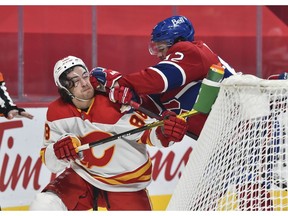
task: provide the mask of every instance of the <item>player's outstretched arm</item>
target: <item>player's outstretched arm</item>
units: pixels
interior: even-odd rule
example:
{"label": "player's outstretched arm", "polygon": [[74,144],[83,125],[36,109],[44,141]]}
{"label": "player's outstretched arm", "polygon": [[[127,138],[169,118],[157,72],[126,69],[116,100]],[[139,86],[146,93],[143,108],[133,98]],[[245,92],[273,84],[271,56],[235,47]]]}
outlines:
{"label": "player's outstretched arm", "polygon": [[34,117],[33,115],[26,111],[22,108],[20,108],[16,107],[16,108],[11,110],[7,113],[7,117],[5,118],[10,119],[12,119],[16,117],[24,117],[29,119],[33,119]]}
{"label": "player's outstretched arm", "polygon": [[33,119],[33,115],[27,112],[22,108],[18,108],[14,103],[9,94],[5,85],[3,74],[0,71],[0,116],[4,116],[8,119],[12,119],[17,116],[18,117],[25,117],[29,119]]}

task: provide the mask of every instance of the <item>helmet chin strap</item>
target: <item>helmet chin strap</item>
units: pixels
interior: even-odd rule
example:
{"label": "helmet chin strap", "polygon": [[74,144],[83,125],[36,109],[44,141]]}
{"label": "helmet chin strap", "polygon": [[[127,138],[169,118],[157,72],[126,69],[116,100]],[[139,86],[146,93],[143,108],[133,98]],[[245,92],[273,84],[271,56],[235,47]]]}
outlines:
{"label": "helmet chin strap", "polygon": [[74,98],[79,101],[84,102],[91,101],[87,99],[82,99],[75,96],[67,89],[65,88],[68,94],[71,98],[71,99],[75,99]]}
{"label": "helmet chin strap", "polygon": [[72,96],[72,98],[74,98],[79,101],[86,102],[91,100],[83,99],[79,98],[75,96]]}
{"label": "helmet chin strap", "polygon": [[75,99],[83,102],[90,101],[90,100],[78,98],[74,96],[73,98],[75,98]]}

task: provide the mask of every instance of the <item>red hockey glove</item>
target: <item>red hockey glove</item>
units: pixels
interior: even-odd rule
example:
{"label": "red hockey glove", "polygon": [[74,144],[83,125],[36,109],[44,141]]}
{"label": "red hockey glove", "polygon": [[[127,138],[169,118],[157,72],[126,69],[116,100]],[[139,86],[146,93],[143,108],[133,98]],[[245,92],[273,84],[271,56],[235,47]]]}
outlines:
{"label": "red hockey glove", "polygon": [[96,67],[91,70],[90,73],[91,76],[96,78],[104,87],[109,89],[113,88],[116,81],[122,77],[122,74],[116,71],[113,71],[113,70],[100,67]]}
{"label": "red hockey glove", "polygon": [[116,103],[116,102],[124,104],[129,104],[129,102],[133,99],[134,101],[138,101],[139,98],[138,97],[134,91],[127,87],[121,86],[117,86],[113,88],[112,88],[109,93],[109,98],[112,102]]}
{"label": "red hockey glove", "polygon": [[65,137],[59,140],[54,144],[53,149],[54,147],[54,152],[57,158],[61,160],[72,160],[79,159],[77,147],[81,145],[81,143],[79,139],[75,136],[65,136]]}
{"label": "red hockey glove", "polygon": [[185,119],[177,117],[176,113],[169,111],[165,111],[162,115],[164,118],[164,125],[157,128],[156,130],[156,134],[158,138],[162,143],[164,147],[168,147],[171,141],[172,142],[180,142],[183,138],[186,133],[188,126]]}

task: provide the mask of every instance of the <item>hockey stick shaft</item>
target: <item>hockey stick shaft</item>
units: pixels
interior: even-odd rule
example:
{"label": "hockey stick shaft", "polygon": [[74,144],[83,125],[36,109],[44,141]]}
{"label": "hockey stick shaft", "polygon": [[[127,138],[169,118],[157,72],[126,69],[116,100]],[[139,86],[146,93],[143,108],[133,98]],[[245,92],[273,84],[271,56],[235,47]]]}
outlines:
{"label": "hockey stick shaft", "polygon": [[[142,127],[130,130],[107,138],[102,139],[97,141],[82,145],[77,148],[79,152],[93,147],[96,146],[104,144],[108,142],[123,138],[146,130],[149,129],[159,126],[163,125],[164,123],[162,119],[161,121],[157,121],[146,125]],[[178,115],[179,117],[184,118],[191,116],[198,113],[198,111],[194,110],[189,111],[189,112]]]}
{"label": "hockey stick shaft", "polygon": [[[137,110],[138,110],[147,115],[158,120],[161,120],[162,118],[161,116],[145,108],[140,104],[136,102],[131,100],[129,104],[130,104],[130,106]],[[199,137],[191,132],[188,131],[187,130],[186,135],[195,140],[199,139],[197,138]]]}
{"label": "hockey stick shaft", "polygon": [[152,118],[154,118],[158,120],[161,120],[162,118],[161,116],[145,108],[140,104],[136,102],[131,100],[129,104],[132,107],[137,110],[138,110]]}

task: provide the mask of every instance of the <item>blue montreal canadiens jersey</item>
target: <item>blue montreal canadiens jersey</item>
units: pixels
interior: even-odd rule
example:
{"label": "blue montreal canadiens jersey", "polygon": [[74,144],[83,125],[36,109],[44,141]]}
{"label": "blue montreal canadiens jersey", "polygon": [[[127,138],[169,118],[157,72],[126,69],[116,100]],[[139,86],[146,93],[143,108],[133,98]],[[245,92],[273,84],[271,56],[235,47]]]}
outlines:
{"label": "blue montreal canadiens jersey", "polygon": [[[180,114],[191,110],[195,102],[198,95],[202,80],[206,77],[210,67],[213,64],[221,64],[217,54],[213,53],[207,45],[200,41],[189,42],[185,41],[176,43],[168,50],[166,59],[160,62],[156,65],[145,69],[141,71],[124,75],[122,80],[118,81],[120,85],[125,85],[133,88],[139,95],[143,95],[143,105],[152,111],[160,113],[166,109],[173,111]],[[195,134],[199,135],[207,117],[206,115],[199,114],[194,117],[190,117],[188,121],[189,125],[189,131]],[[232,74],[226,69],[224,78],[229,76]]]}

